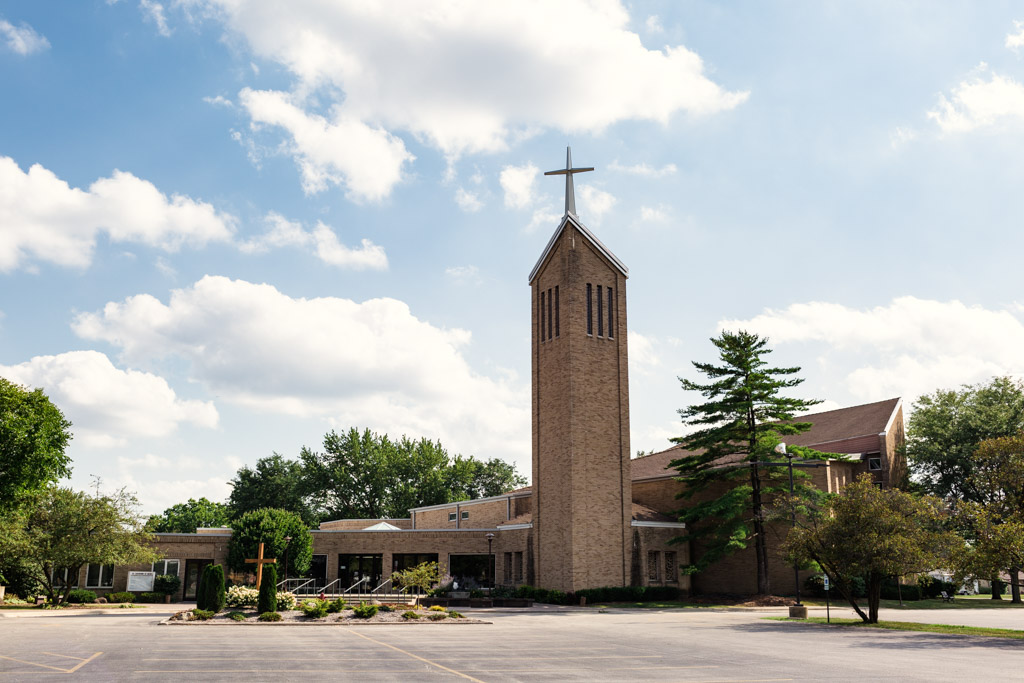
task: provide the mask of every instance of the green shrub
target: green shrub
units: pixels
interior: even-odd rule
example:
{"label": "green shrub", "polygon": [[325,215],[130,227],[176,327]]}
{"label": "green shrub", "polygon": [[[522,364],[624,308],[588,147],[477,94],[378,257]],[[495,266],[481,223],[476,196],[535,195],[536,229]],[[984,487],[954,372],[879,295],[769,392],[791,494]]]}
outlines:
{"label": "green shrub", "polygon": [[917,581],[917,585],[921,591],[922,599],[933,599],[938,598],[941,592],[944,591],[948,594],[956,594],[956,586],[951,582],[945,582],[927,575],[921,575]]}
{"label": "green shrub", "polygon": [[165,599],[165,594],[162,592],[157,592],[143,592],[138,596],[138,601],[142,603],[162,603]]}
{"label": "green shrub", "polygon": [[445,612],[446,608],[444,606],[438,605],[434,605],[430,607],[429,606],[429,610],[435,612]]}
{"label": "green shrub", "polygon": [[228,614],[228,617],[234,621],[239,622],[246,621],[247,617],[246,613],[236,611]]}
{"label": "green shrub", "polygon": [[991,586],[979,585],[978,592],[979,595],[990,595],[992,591]]}
{"label": "green shrub", "polygon": [[905,601],[918,601],[922,599],[921,590],[917,584],[897,586],[896,580],[889,579],[882,583],[880,598],[888,600],[897,600],[901,598]]}
{"label": "green shrub", "polygon": [[414,611],[409,610],[402,613],[402,617],[407,620],[417,620],[421,618],[421,615]]}
{"label": "green shrub", "polygon": [[277,591],[276,587],[277,579],[277,574],[275,565],[271,564],[263,565],[261,585],[258,600],[257,609],[260,613],[277,611]]}
{"label": "green shrub", "polygon": [[204,610],[208,610],[209,594],[208,588],[210,572],[213,565],[211,564],[203,567],[197,592],[196,593],[196,599],[197,609]]}
{"label": "green shrub", "polygon": [[68,596],[68,602],[73,603],[94,603],[97,597],[96,593],[92,591],[83,589],[72,589]]}
{"label": "green shrub", "polygon": [[258,620],[265,622],[277,622],[282,621],[283,617],[279,613],[275,612],[264,612],[259,615]]}
{"label": "green shrub", "polygon": [[308,618],[323,618],[328,614],[330,605],[326,600],[316,599],[306,601],[300,604],[300,609]]}
{"label": "green shrub", "polygon": [[467,618],[462,614],[456,611],[452,611],[448,612],[448,617],[455,619],[460,619]]}
{"label": "green shrub", "polygon": [[134,593],[125,591],[123,592],[115,592],[109,593],[106,597],[109,603],[131,603],[135,601],[136,597]]}
{"label": "green shrub", "polygon": [[154,591],[167,595],[176,595],[181,587],[181,578],[175,575],[157,575],[154,581]]}
{"label": "green shrub", "polygon": [[334,600],[329,602],[327,608],[328,613],[337,613],[343,611],[347,605],[343,597],[339,597]]}
{"label": "green shrub", "polygon": [[379,611],[383,613],[390,613],[394,611],[394,608],[389,605],[383,604],[378,606]]}
{"label": "green shrub", "polygon": [[377,614],[378,608],[376,605],[362,603],[358,606],[353,608],[354,617],[362,619],[369,619]]}
{"label": "green shrub", "polygon": [[447,618],[449,614],[445,613],[432,613],[426,616],[432,621],[439,621]]}
{"label": "green shrub", "polygon": [[211,610],[205,610],[196,608],[192,610],[193,615],[199,620],[207,620],[211,619],[215,616],[215,612]]}
{"label": "green shrub", "polygon": [[216,612],[222,611],[225,607],[226,603],[226,596],[224,566],[219,565],[212,565],[209,577],[212,581],[207,587],[207,608]]}
{"label": "green shrub", "polygon": [[471,589],[469,598],[474,599],[478,599],[486,597],[484,593],[481,589]]}

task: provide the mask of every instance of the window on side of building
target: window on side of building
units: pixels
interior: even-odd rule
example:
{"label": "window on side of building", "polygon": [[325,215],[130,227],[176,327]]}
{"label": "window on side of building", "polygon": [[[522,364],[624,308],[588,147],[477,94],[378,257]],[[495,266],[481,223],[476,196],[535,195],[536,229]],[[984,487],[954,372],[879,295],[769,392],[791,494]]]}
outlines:
{"label": "window on side of building", "polygon": [[660,551],[648,551],[648,578],[651,583],[656,583],[660,582]]}
{"label": "window on side of building", "polygon": [[110,588],[113,584],[114,565],[89,564],[87,568],[87,575],[86,588]]}
{"label": "window on side of building", "polygon": [[513,552],[504,552],[504,575],[503,577],[505,585],[513,582]]}
{"label": "window on side of building", "polygon": [[882,471],[882,460],[879,454],[875,454],[873,455],[869,455],[868,460],[868,471]]}
{"label": "window on side of building", "polygon": [[597,336],[603,336],[604,332],[603,317],[603,294],[601,285],[597,285]]}
{"label": "window on side of building", "polygon": [[465,520],[469,518],[469,512],[465,510],[464,510],[462,511],[461,512],[461,519]]}
{"label": "window on side of building", "polygon": [[168,575],[179,576],[179,560],[175,559],[164,559],[153,563],[152,570],[158,575]]}
{"label": "window on side of building", "polygon": [[72,582],[70,587],[77,588],[79,585],[79,578],[78,574],[69,577],[69,573],[67,568],[60,567],[54,569],[51,574],[51,582],[56,586],[69,586],[69,580]]}
{"label": "window on side of building", "polygon": [[665,551],[665,578],[668,583],[678,583],[678,576],[677,555],[675,551]]}
{"label": "window on side of building", "polygon": [[559,292],[559,288],[556,284],[554,288],[554,310],[555,338],[559,337],[560,333],[560,315]]}
{"label": "window on side of building", "polygon": [[448,517],[448,521],[456,521],[457,519],[457,513],[455,512],[449,512]]}
{"label": "window on side of building", "polygon": [[539,296],[539,321],[540,341],[542,342],[546,340],[545,319],[545,292],[540,289]]}
{"label": "window on side of building", "polygon": [[547,292],[547,336],[548,340],[552,340],[553,324],[553,311],[552,290],[550,287]]}
{"label": "window on side of building", "polygon": [[610,340],[614,337],[613,328],[613,297],[612,288],[607,286],[607,323],[608,325],[607,336]]}
{"label": "window on side of building", "polygon": [[593,336],[593,325],[592,302],[592,283],[586,283],[586,308],[587,330],[587,335]]}
{"label": "window on side of building", "polygon": [[515,563],[514,574],[516,582],[522,582],[524,574],[523,553],[522,551],[515,551]]}

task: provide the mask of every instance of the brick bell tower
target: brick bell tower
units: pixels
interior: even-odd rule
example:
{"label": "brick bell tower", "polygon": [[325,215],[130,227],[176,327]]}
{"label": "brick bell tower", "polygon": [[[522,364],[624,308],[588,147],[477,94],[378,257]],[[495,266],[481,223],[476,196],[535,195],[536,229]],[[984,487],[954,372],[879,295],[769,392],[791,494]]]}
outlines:
{"label": "brick bell tower", "polygon": [[572,175],[594,168],[573,168],[568,148],[566,167],[544,175],[566,175],[565,214],[529,277],[532,299],[532,464],[534,554],[536,583],[542,588],[572,591],[584,588],[627,585],[630,581],[632,500],[630,472],[629,416],[626,323],[626,282],[629,270],[576,216]]}

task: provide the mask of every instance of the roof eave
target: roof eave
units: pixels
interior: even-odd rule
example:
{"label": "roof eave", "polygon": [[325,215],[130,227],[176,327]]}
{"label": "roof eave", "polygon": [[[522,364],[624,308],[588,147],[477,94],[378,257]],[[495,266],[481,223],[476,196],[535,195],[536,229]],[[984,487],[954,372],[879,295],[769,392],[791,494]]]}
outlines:
{"label": "roof eave", "polygon": [[622,261],[617,257],[573,214],[567,212],[553,234],[535,266],[531,271],[528,280],[530,284],[535,280],[539,272],[553,250],[558,238],[564,230],[566,224],[571,223],[615,268],[621,272],[624,277],[628,278],[628,269]]}

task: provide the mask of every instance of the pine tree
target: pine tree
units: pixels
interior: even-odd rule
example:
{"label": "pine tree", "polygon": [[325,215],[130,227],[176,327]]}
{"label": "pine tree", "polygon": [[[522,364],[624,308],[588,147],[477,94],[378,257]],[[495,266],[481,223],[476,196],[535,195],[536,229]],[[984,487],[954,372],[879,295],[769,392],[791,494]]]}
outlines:
{"label": "pine tree", "polygon": [[277,592],[276,588],[277,578],[276,566],[272,564],[267,564],[263,566],[261,584],[258,599],[257,609],[260,614],[277,611]]}
{"label": "pine tree", "polygon": [[210,565],[210,570],[207,580],[207,609],[215,612],[219,612],[223,610],[226,604],[225,575],[223,565]]}
{"label": "pine tree", "polygon": [[[694,430],[689,434],[672,440],[692,452],[671,462],[685,488],[678,497],[687,500],[697,497],[699,501],[680,512],[680,520],[687,525],[687,532],[680,540],[693,542],[700,554],[687,569],[692,572],[700,571],[732,552],[743,549],[753,540],[755,549],[758,593],[770,593],[766,536],[767,499],[776,491],[771,481],[782,476],[781,472],[774,473],[762,463],[779,459],[773,451],[782,436],[808,431],[812,424],[791,421],[795,416],[821,401],[780,397],[780,391],[798,386],[804,380],[794,377],[800,367],[781,368],[769,367],[763,357],[771,352],[766,339],[744,331],[735,333],[725,331],[711,341],[719,351],[721,365],[693,362],[694,367],[710,381],[704,385],[680,377],[683,390],[700,392],[707,401],[678,411],[685,425]],[[817,457],[817,452],[793,447],[789,450],[805,457]],[[811,494],[807,487],[801,486],[801,493]]]}
{"label": "pine tree", "polygon": [[197,609],[203,610],[207,610],[209,602],[207,589],[210,584],[209,580],[210,568],[214,565],[208,564],[203,567],[198,587],[197,586],[196,597]]}

